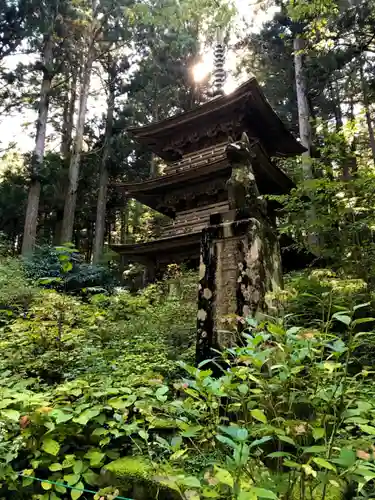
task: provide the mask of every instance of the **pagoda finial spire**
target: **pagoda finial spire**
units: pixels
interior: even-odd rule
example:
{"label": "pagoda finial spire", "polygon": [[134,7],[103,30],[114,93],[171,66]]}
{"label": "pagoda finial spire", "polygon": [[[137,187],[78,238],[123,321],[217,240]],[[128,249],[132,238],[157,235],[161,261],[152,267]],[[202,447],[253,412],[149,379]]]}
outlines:
{"label": "pagoda finial spire", "polygon": [[225,55],[224,38],[223,29],[219,28],[217,31],[217,40],[216,45],[214,51],[214,68],[213,75],[214,79],[213,84],[213,93],[214,97],[220,96],[224,96],[224,87],[226,76],[224,67],[225,61]]}

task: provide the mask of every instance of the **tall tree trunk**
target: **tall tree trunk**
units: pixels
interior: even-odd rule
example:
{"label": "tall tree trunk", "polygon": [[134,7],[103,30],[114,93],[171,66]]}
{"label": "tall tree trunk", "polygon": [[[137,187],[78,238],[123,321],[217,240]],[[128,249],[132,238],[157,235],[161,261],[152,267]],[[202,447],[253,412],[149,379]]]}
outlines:
{"label": "tall tree trunk", "polygon": [[301,38],[297,36],[294,40],[294,55],[295,73],[296,87],[299,122],[299,128],[301,143],[307,150],[302,156],[303,175],[305,179],[309,179],[313,177],[311,157],[312,141],[312,134],[310,121],[309,104],[307,96],[307,84],[303,62],[303,54],[302,52],[305,46],[305,41]]}
{"label": "tall tree trunk", "polygon": [[[66,95],[66,99],[64,103],[63,114],[63,121],[61,141],[61,147],[60,151],[64,159],[68,159],[70,155],[72,142],[73,124],[74,119],[75,105],[77,97],[77,73],[76,69],[73,69],[70,74],[71,74],[71,79],[70,88]],[[67,78],[69,76],[67,72],[66,74]]]}
{"label": "tall tree trunk", "polygon": [[80,164],[83,142],[84,127],[85,123],[87,107],[87,103],[90,87],[90,83],[93,63],[95,54],[93,41],[91,41],[88,51],[87,58],[83,70],[82,79],[80,87],[79,106],[75,138],[69,166],[69,183],[64,206],[64,217],[62,227],[62,232],[61,239],[62,243],[66,243],[71,242],[73,234],[73,229],[78,187]]}
{"label": "tall tree trunk", "polygon": [[35,147],[32,160],[32,173],[28,196],[23,237],[22,254],[24,256],[30,253],[33,249],[35,245],[38,217],[39,203],[41,187],[39,177],[44,158],[47,125],[49,104],[52,81],[53,47],[53,43],[52,34],[47,34],[45,40],[45,44],[43,58],[43,78],[41,86],[36,133]]}
{"label": "tall tree trunk", "polygon": [[103,252],[105,228],[106,210],[106,205],[108,185],[109,176],[108,167],[108,161],[111,150],[111,143],[113,124],[115,96],[115,87],[116,67],[115,63],[111,62],[108,73],[109,77],[109,90],[107,104],[107,112],[105,133],[104,140],[104,145],[100,171],[99,189],[97,205],[97,210],[95,228],[95,236],[93,256],[93,261],[95,265],[99,262]]}
{"label": "tall tree trunk", "polygon": [[[299,128],[301,143],[308,150],[302,156],[302,168],[303,178],[307,180],[313,178],[312,155],[312,131],[310,122],[309,103],[307,92],[307,81],[304,69],[303,52],[305,45],[305,40],[297,35],[294,39],[294,55],[295,73],[297,100],[299,121]],[[313,253],[319,254],[319,237],[313,229],[308,235],[308,245]],[[316,219],[316,212],[312,202],[310,209],[306,215],[313,226]]]}
{"label": "tall tree trunk", "polygon": [[360,64],[360,76],[362,91],[363,98],[363,102],[368,130],[369,138],[369,142],[374,162],[375,164],[375,141],[374,130],[372,121],[371,117],[370,106],[368,95],[367,83],[364,76],[363,67],[363,62],[361,59]]}

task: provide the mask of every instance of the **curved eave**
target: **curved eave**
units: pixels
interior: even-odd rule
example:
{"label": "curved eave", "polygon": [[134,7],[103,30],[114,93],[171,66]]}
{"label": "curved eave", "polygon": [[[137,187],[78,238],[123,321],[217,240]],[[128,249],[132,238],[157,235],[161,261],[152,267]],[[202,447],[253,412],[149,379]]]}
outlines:
{"label": "curved eave", "polygon": [[181,131],[190,130],[204,130],[204,125],[209,121],[214,124],[223,121],[236,112],[239,104],[247,105],[247,121],[257,130],[263,129],[260,138],[265,145],[269,156],[288,157],[304,153],[305,149],[288,130],[270,105],[255,78],[251,78],[232,93],[226,96],[221,96],[206,103],[189,112],[178,114],[168,119],[151,124],[147,126],[129,128],[128,132],[136,141],[147,146],[163,159],[170,161],[174,159],[173,152],[164,150]]}
{"label": "curved eave", "polygon": [[124,256],[133,257],[135,261],[141,258],[149,258],[153,259],[158,253],[158,252],[167,250],[171,252],[174,251],[186,250],[190,248],[199,248],[201,237],[201,231],[198,232],[158,239],[147,242],[131,244],[114,244],[109,247],[114,251]]}
{"label": "curved eave", "polygon": [[[220,178],[226,179],[230,177],[231,168],[227,161],[221,161],[181,172],[170,174],[147,180],[143,182],[119,184],[115,185],[116,189],[120,189],[125,192],[125,195],[131,197],[148,206],[168,216],[175,217],[175,211],[169,207],[163,207],[162,199],[166,192],[170,192],[182,188],[187,191],[193,190],[195,185],[216,180]],[[253,148],[256,155],[253,166],[258,186],[261,194],[287,194],[295,185],[288,176],[271,162],[260,144],[256,144]]]}

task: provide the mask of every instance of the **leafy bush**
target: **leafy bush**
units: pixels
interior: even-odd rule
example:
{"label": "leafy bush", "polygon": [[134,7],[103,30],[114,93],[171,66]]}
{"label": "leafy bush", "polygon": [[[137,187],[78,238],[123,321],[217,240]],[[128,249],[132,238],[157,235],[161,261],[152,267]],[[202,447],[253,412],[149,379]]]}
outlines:
{"label": "leafy bush", "polygon": [[[229,350],[223,356],[223,375],[215,379],[205,365],[197,368],[184,364],[188,376],[179,382],[167,384],[159,374],[140,380],[134,385],[127,385],[120,375],[93,379],[79,378],[41,392],[33,381],[15,379],[6,374],[0,379],[2,432],[0,451],[2,488],[0,494],[9,499],[13,488],[19,498],[66,498],[67,487],[89,488],[106,492],[117,490],[120,494],[137,498],[176,498],[211,498],[244,500],[261,498],[310,500],[339,498],[348,486],[364,496],[371,493],[375,476],[373,417],[375,413],[374,394],[371,371],[364,369],[354,377],[349,371],[353,353],[364,334],[354,332],[357,324],[352,310],[335,314],[331,321],[343,323],[347,329],[347,342],[332,334],[295,327],[285,330],[279,323],[249,324],[244,346]],[[56,483],[33,481],[33,476]],[[82,495],[75,490],[71,498],[78,498]]]}
{"label": "leafy bush", "polygon": [[[24,265],[26,276],[29,279],[39,283],[47,278],[56,278],[53,280],[47,281],[46,286],[50,288],[52,287],[61,291],[72,292],[76,292],[86,288],[99,287],[106,289],[112,289],[116,284],[114,277],[108,268],[101,266],[97,266],[85,263],[80,255],[72,247],[53,247],[45,246],[39,248],[29,257],[24,260]],[[68,261],[71,263],[72,267],[68,272],[64,272],[61,264]]]}
{"label": "leafy bush", "polygon": [[6,323],[28,308],[29,304],[39,291],[27,281],[24,276],[21,262],[17,259],[6,257],[2,257],[0,260],[0,324]]}

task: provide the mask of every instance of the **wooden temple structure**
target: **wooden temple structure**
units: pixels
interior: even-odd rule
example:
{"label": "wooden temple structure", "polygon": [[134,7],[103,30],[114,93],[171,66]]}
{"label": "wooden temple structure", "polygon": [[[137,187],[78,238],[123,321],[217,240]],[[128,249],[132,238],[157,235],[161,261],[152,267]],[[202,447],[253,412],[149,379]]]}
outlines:
{"label": "wooden temple structure", "polygon": [[[229,135],[236,141],[245,131],[250,141],[254,174],[261,194],[286,194],[294,185],[287,175],[273,163],[272,158],[292,157],[302,153],[306,150],[291,134],[270,106],[255,78],[251,78],[232,93],[214,98],[193,110],[147,126],[129,129],[129,134],[137,141],[147,147],[167,163],[163,175],[138,183],[120,184],[118,188],[124,190],[125,194],[169,217],[170,221],[158,239],[144,243],[112,245],[112,249],[121,255],[123,265],[136,262],[146,265],[149,272],[148,282],[160,277],[169,263],[185,263],[189,266],[198,268],[199,264],[202,230],[228,210],[227,182],[232,170],[225,155]],[[287,270],[306,264],[292,252],[285,249],[291,242],[281,242],[283,265]],[[268,216],[275,221],[275,205],[268,203]]]}

